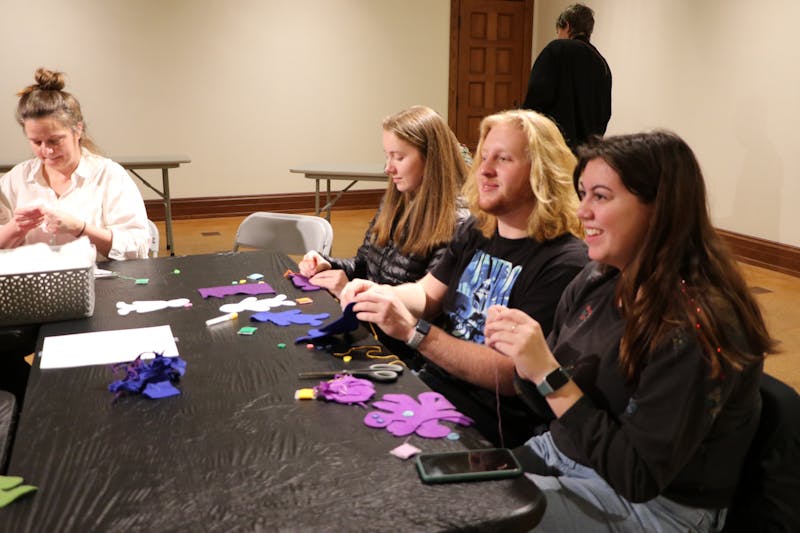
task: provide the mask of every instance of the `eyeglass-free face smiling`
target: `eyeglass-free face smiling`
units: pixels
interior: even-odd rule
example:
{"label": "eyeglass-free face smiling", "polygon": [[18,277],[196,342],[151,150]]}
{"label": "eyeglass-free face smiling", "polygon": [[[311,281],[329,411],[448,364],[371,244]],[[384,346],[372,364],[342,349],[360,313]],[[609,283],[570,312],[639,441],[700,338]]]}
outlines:
{"label": "eyeglass-free face smiling", "polygon": [[579,195],[581,199],[577,214],[584,226],[586,233],[585,240],[591,260],[610,265],[622,271],[632,261],[642,244],[649,226],[653,208],[650,204],[646,204],[626,188],[616,171],[603,160],[596,157],[588,162],[579,180]]}

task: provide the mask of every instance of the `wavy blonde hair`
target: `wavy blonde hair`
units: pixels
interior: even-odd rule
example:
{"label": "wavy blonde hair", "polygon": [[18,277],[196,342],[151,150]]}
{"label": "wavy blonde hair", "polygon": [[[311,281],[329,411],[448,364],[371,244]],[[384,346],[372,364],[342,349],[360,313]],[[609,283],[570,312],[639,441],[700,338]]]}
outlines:
{"label": "wavy blonde hair", "polygon": [[463,195],[467,199],[471,211],[478,221],[477,227],[489,238],[497,229],[497,218],[479,208],[477,180],[480,170],[484,141],[490,130],[498,124],[511,124],[524,133],[528,140],[528,156],[531,162],[530,183],[536,202],[528,221],[528,235],[541,242],[569,233],[583,239],[583,228],[576,214],[579,202],[573,187],[572,177],[576,162],[559,129],[551,120],[536,112],[527,110],[509,110],[485,117],[480,124],[480,138],[469,177],[463,188]]}

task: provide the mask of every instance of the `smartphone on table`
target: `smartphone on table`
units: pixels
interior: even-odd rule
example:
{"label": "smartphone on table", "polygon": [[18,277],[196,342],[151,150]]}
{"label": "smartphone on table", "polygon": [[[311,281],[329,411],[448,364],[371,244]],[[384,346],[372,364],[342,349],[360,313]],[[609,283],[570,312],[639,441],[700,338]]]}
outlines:
{"label": "smartphone on table", "polygon": [[469,481],[499,479],[515,477],[522,474],[522,470],[512,451],[506,448],[491,448],[487,449],[466,450],[450,452],[419,454],[416,458],[417,469],[422,480],[427,483],[439,483]]}

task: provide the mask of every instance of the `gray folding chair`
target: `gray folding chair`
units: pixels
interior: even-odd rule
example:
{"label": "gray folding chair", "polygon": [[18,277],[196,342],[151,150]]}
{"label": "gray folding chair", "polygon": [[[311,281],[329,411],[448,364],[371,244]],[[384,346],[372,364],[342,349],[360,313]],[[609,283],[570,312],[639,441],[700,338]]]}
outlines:
{"label": "gray folding chair", "polygon": [[315,250],[325,254],[329,254],[332,246],[333,236],[333,230],[329,222],[323,218],[317,216],[264,212],[256,212],[244,218],[237,231],[233,251],[238,251],[241,246],[285,253],[295,255],[302,255],[311,250]]}
{"label": "gray folding chair", "polygon": [[159,232],[157,227],[154,222],[148,219],[148,227],[151,239],[150,243],[149,250],[151,257],[157,257],[158,255],[160,241]]}

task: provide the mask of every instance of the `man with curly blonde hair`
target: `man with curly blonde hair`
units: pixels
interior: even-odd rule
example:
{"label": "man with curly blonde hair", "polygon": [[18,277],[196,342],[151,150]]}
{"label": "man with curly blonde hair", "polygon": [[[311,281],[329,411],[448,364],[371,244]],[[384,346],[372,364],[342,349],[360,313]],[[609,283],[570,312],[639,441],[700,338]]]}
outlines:
{"label": "man with curly blonde hair", "polygon": [[427,360],[419,375],[433,389],[442,393],[462,412],[475,420],[477,428],[490,440],[508,447],[523,443],[540,423],[516,396],[514,385],[513,361],[483,344],[487,307],[498,303],[523,310],[548,330],[563,289],[587,262],[581,226],[575,215],[577,200],[572,184],[572,173],[576,161],[555,123],[533,111],[512,110],[486,117],[481,124],[481,135],[471,172],[463,191],[474,217],[459,228],[439,265],[418,282],[391,287],[362,280],[351,281],[342,292],[342,303],[356,302],[354,309],[359,319],[376,323],[388,335],[404,341]]}

